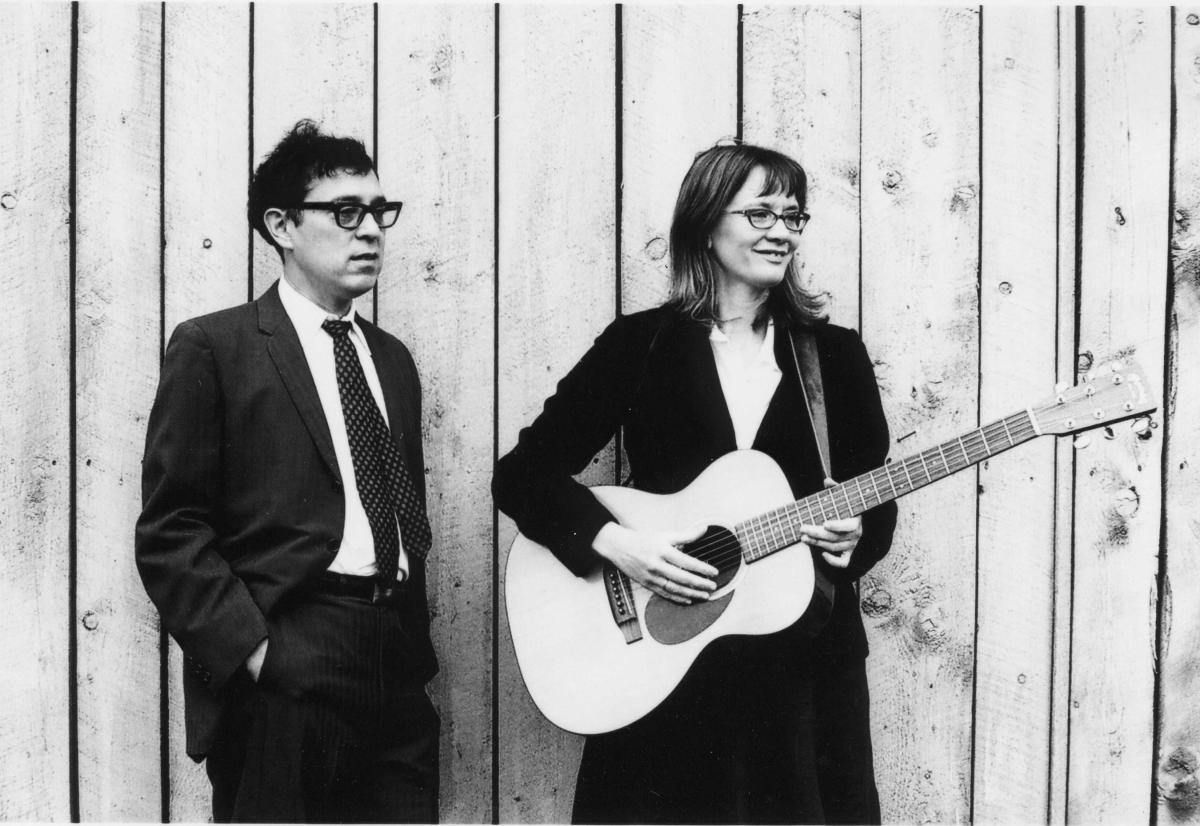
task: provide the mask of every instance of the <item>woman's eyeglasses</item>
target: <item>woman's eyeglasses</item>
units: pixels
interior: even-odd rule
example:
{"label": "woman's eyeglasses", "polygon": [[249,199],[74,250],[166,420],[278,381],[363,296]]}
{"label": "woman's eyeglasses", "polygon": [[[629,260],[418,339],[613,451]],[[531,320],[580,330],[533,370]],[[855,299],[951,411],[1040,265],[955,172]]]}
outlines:
{"label": "woman's eyeglasses", "polygon": [[802,232],[810,218],[809,213],[794,211],[778,214],[769,209],[763,208],[754,208],[745,210],[729,210],[725,214],[739,214],[744,215],[753,228],[764,230],[770,229],[778,220],[782,220],[787,230],[798,233]]}

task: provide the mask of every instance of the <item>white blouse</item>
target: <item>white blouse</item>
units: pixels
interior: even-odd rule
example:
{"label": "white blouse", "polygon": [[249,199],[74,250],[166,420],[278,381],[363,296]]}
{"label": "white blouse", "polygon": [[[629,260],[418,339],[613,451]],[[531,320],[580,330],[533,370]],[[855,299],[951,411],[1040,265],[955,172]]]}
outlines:
{"label": "white blouse", "polygon": [[733,348],[729,338],[714,323],[709,337],[722,389],[734,427],[737,449],[747,449],[751,447],[771,399],[782,377],[774,355],[774,322],[770,320],[762,344],[754,359],[748,362],[744,361]]}

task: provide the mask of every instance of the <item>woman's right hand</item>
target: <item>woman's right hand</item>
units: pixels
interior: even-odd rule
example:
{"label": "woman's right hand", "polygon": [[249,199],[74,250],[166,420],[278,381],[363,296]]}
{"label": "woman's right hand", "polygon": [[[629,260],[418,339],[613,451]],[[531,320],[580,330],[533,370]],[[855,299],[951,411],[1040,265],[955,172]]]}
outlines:
{"label": "woman's right hand", "polygon": [[642,531],[630,529],[609,521],[601,528],[593,542],[593,548],[602,556],[635,581],[662,597],[680,604],[690,604],[694,600],[707,600],[716,587],[717,569],[679,550],[678,545],[697,539],[704,533],[705,528],[671,532]]}

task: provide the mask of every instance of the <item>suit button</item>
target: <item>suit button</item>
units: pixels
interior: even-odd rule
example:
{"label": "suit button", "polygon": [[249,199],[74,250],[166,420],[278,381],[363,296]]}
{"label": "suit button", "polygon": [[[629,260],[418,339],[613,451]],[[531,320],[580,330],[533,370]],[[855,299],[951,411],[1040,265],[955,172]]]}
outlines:
{"label": "suit button", "polygon": [[328,550],[332,553],[336,553],[340,547],[340,540],[333,539],[328,541],[327,546]]}

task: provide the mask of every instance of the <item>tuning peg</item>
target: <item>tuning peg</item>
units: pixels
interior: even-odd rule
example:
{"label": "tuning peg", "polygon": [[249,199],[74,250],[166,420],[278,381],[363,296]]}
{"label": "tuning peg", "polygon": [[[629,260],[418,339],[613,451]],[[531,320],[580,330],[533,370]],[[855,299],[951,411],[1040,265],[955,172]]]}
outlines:
{"label": "tuning peg", "polygon": [[1131,422],[1131,428],[1138,436],[1143,435],[1148,433],[1154,425],[1152,421],[1149,417],[1139,417]]}
{"label": "tuning peg", "polygon": [[1073,445],[1075,448],[1080,450],[1085,449],[1090,445],[1091,441],[1089,436],[1084,435],[1079,437],[1074,440]]}

